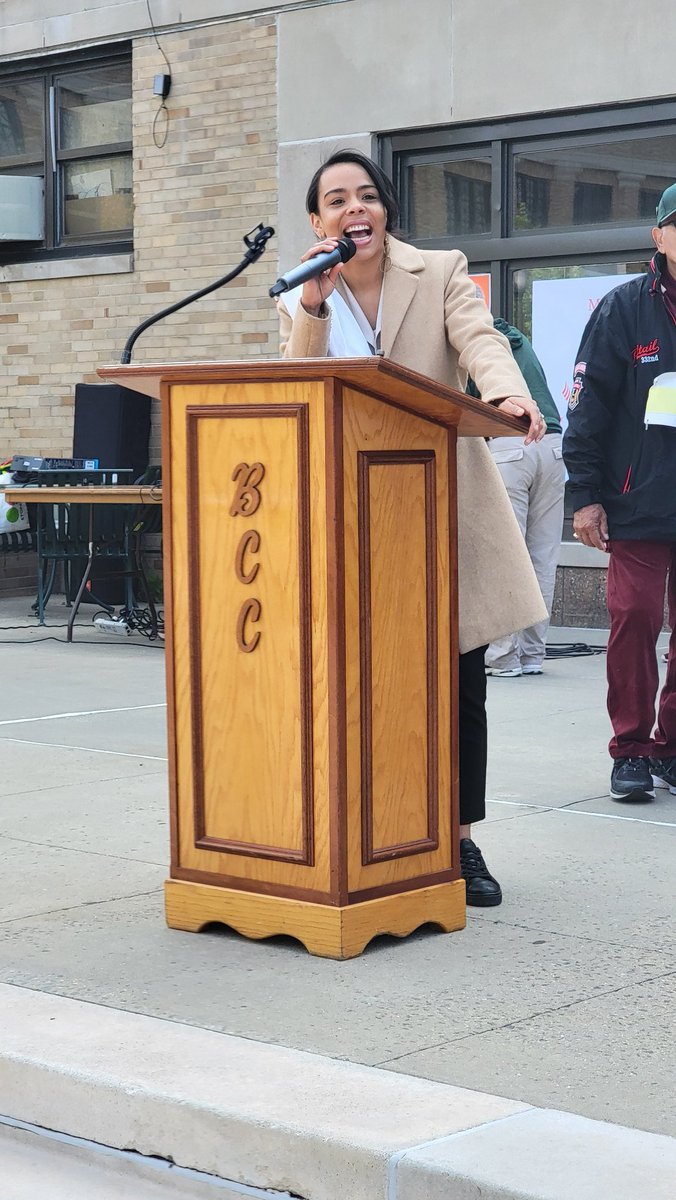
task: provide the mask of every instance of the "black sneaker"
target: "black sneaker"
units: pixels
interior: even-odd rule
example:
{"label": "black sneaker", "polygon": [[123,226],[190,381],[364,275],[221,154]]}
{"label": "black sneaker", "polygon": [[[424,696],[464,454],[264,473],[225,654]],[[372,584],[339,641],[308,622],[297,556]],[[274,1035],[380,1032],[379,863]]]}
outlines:
{"label": "black sneaker", "polygon": [[610,794],[613,799],[624,801],[637,802],[654,799],[654,789],[650,766],[650,759],[646,757],[623,757],[615,759],[611,776]]}
{"label": "black sneaker", "polygon": [[499,884],[489,872],[480,850],[470,838],[462,838],[460,842],[460,856],[461,874],[466,883],[466,901],[468,905],[484,907],[499,905],[502,901],[502,892]]}
{"label": "black sneaker", "polygon": [[653,783],[656,788],[665,788],[669,790],[671,794],[676,794],[676,757],[670,757],[668,758],[658,759],[652,758],[649,760]]}

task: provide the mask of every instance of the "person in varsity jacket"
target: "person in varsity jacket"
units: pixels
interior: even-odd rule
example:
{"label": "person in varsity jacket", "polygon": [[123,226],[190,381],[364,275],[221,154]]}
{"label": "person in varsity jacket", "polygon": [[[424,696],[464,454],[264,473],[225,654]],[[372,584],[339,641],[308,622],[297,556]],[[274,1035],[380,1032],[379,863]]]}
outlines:
{"label": "person in varsity jacket", "polygon": [[[654,798],[654,786],[668,787],[676,794],[676,486],[676,182],[660,197],[652,236],[657,250],[645,275],[616,288],[602,299],[586,326],[578,353],[563,449],[574,507],[574,535],[581,543],[609,553],[607,592],[610,628],[607,652],[608,709],[614,734],[608,747],[613,761],[610,794],[616,800],[640,801]],[[665,585],[668,589],[670,640],[665,685],[661,693],[655,726],[655,706],[659,680],[656,644],[663,622]]]}

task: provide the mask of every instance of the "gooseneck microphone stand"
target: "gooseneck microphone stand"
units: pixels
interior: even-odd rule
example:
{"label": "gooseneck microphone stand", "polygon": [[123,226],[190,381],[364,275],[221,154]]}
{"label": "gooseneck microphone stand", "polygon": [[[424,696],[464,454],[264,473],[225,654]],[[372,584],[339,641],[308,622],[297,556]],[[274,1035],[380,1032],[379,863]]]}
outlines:
{"label": "gooseneck microphone stand", "polygon": [[242,260],[230,273],[204,288],[192,294],[146,319],[129,336],[123,351],[120,362],[126,365],[130,363],[133,346],[140,335],[156,322],[229,283],[262,255],[268,241],[274,235],[274,228],[260,224],[243,238],[247,250]]}

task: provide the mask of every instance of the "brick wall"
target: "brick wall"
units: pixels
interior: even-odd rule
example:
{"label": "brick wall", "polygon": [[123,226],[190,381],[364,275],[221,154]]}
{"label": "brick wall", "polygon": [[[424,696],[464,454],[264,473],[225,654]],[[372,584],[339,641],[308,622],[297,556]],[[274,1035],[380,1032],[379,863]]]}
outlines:
{"label": "brick wall", "polygon": [[[242,236],[260,221],[276,225],[277,198],[276,20],[262,17],[163,35],[160,41],[172,65],[173,87],[167,103],[170,119],[164,148],[154,145],[152,127],[158,101],[152,94],[153,75],[166,68],[153,39],[137,39],[133,47],[135,232],[133,273],[0,283],[0,349],[5,365],[0,385],[0,454],[22,453],[68,455],[72,452],[73,396],[76,381],[97,381],[96,366],[118,360],[128,332],[145,317],[226,273],[243,256]],[[277,320],[266,290],[278,271],[274,239],[264,257],[231,286],[215,293],[143,334],[134,351],[135,361],[249,358],[277,353]],[[159,421],[154,412],[151,460],[159,460]]]}

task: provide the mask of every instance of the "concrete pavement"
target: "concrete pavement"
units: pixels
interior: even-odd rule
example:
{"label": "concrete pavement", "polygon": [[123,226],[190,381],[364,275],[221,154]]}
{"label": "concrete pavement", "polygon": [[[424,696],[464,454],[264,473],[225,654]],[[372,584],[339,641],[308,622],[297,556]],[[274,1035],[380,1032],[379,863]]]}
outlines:
{"label": "concrete pavement", "polygon": [[223,929],[192,935],[166,929],[161,909],[168,853],[163,651],[135,638],[103,645],[86,611],[72,645],[43,639],[66,631],[10,630],[24,619],[25,600],[0,604],[3,675],[0,727],[5,779],[0,821],[0,983],[396,1072],[661,1134],[676,1136],[674,1015],[676,1010],[676,922],[672,883],[676,828],[676,798],[661,790],[652,805],[622,806],[610,800],[603,656],[548,661],[543,677],[488,680],[491,741],[488,820],[475,834],[506,895],[500,909],[470,910],[467,930],[449,936],[425,929],[405,940],[378,938],[360,958],[342,964],[310,957],[299,945],[283,937],[256,944]]}

